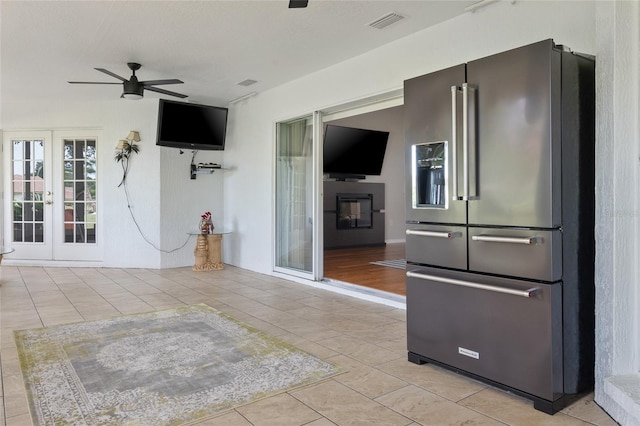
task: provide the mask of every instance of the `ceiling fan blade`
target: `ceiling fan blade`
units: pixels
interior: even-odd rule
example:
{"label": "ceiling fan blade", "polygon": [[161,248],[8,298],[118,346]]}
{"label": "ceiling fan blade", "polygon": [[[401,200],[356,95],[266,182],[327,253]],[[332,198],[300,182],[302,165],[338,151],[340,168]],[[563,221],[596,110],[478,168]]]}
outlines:
{"label": "ceiling fan blade", "polygon": [[124,82],[128,81],[128,80],[112,72],[102,68],[93,68],[96,70],[104,73],[120,80]]}
{"label": "ceiling fan blade", "polygon": [[183,84],[184,82],[180,80],[176,79],[167,79],[163,80],[159,80],[141,81],[139,83],[144,85],[145,87],[155,85],[179,84]]}
{"label": "ceiling fan blade", "polygon": [[159,93],[177,97],[181,98],[185,98],[189,96],[182,94],[154,87],[149,86],[145,86],[145,89],[151,91]]}
{"label": "ceiling fan blade", "polygon": [[123,83],[111,82],[91,82],[73,81],[68,81],[68,83],[73,84],[99,84],[116,85],[120,85]]}

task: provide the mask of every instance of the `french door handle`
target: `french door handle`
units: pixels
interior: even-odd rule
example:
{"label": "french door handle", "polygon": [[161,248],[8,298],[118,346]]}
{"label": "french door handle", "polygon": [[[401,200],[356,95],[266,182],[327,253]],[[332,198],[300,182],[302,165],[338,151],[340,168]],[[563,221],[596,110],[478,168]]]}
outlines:
{"label": "french door handle", "polygon": [[467,201],[469,200],[469,143],[468,139],[469,133],[468,119],[469,121],[468,112],[468,84],[464,83],[462,86],[463,98],[463,195],[462,200]]}
{"label": "french door handle", "polygon": [[415,230],[409,229],[404,232],[408,235],[422,236],[440,238],[444,238],[449,239],[459,237],[463,235],[459,232],[439,231],[435,231]]}
{"label": "french door handle", "polygon": [[483,290],[500,293],[513,295],[526,298],[531,298],[539,289],[534,287],[526,290],[518,290],[484,284],[461,280],[454,279],[431,275],[424,274],[412,271],[407,271],[406,274],[407,277],[439,282],[441,283]]}
{"label": "french door handle", "polygon": [[50,205],[54,203],[50,200],[46,200],[45,203],[45,204]]}
{"label": "french door handle", "polygon": [[452,200],[455,201],[462,199],[458,195],[458,186],[457,163],[457,97],[458,87],[454,85],[455,86],[451,86],[451,94],[452,116],[452,145],[451,149],[452,155],[452,191],[453,195]]}
{"label": "french door handle", "polygon": [[502,243],[507,243],[520,244],[531,245],[536,243],[537,239],[536,237],[508,237],[485,235],[475,235],[471,237],[473,241],[489,242]]}

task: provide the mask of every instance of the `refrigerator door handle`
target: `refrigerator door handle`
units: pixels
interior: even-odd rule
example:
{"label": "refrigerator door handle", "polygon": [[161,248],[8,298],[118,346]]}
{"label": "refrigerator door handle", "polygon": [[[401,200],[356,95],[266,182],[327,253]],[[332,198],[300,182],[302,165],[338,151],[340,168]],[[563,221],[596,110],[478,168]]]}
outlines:
{"label": "refrigerator door handle", "polygon": [[532,298],[539,289],[534,287],[526,290],[517,290],[496,286],[460,280],[425,274],[412,271],[407,271],[406,274],[407,277],[439,282],[442,283],[483,290],[512,295],[527,298]]}
{"label": "refrigerator door handle", "polygon": [[469,113],[468,109],[469,105],[469,87],[467,83],[462,84],[463,100],[463,195],[462,200],[467,201],[469,200]]}
{"label": "refrigerator door handle", "polygon": [[536,243],[538,237],[505,237],[501,236],[481,235],[475,235],[471,237],[473,241],[489,242],[502,243],[523,244],[528,245],[532,245]]}
{"label": "refrigerator door handle", "polygon": [[427,237],[444,238],[449,239],[463,236],[461,232],[436,231],[430,231],[418,230],[408,229],[404,232],[408,235],[423,236]]}
{"label": "refrigerator door handle", "polygon": [[458,87],[454,85],[455,86],[451,86],[451,94],[452,116],[452,142],[451,146],[452,160],[452,191],[453,195],[452,200],[455,201],[462,199],[458,195],[458,186],[457,163],[457,97]]}

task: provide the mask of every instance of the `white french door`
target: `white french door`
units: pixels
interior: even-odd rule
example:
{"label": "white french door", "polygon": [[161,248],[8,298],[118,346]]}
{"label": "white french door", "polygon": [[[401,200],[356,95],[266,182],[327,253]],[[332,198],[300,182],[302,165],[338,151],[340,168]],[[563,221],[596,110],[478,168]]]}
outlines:
{"label": "white french door", "polygon": [[12,247],[16,251],[9,257],[23,259],[52,259],[52,233],[49,225],[52,221],[52,210],[49,204],[51,200],[52,184],[51,168],[47,165],[51,164],[51,132],[32,131],[21,133],[3,132],[3,163],[5,189],[4,190],[5,245]]}
{"label": "white french door", "polygon": [[97,151],[99,132],[95,131],[77,130],[73,131],[32,131],[3,133],[3,148],[4,192],[5,244],[16,250],[6,259],[88,261],[102,260],[102,241],[101,222],[98,218],[100,191],[98,185],[98,161]]}

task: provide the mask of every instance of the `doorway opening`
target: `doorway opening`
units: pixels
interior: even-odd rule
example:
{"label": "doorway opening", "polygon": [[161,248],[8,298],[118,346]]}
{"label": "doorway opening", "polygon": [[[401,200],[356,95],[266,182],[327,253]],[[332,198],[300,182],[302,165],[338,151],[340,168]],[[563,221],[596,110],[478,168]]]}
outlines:
{"label": "doorway opening", "polygon": [[[381,174],[377,176],[366,176],[365,181],[349,182],[354,186],[362,185],[363,191],[349,191],[345,199],[327,200],[328,191],[324,190],[323,267],[324,281],[346,283],[361,287],[363,291],[372,290],[389,293],[393,296],[406,296],[404,263],[405,255],[405,157],[403,123],[403,100],[401,91],[396,93],[394,98],[378,104],[370,103],[366,107],[346,108],[335,114],[329,113],[323,114],[323,126],[328,124],[389,132],[389,136]],[[363,188],[370,184],[383,185],[385,202],[382,208],[383,233],[379,240],[369,236],[364,232],[376,225],[369,216],[376,208],[368,204],[370,191]],[[336,213],[343,203],[346,217],[340,222],[337,214],[328,218],[330,207],[336,203]],[[339,238],[339,244],[335,244],[335,232],[354,235],[354,239]],[[324,183],[334,182],[325,175]],[[353,194],[366,194],[361,197]]]}
{"label": "doorway opening", "polygon": [[[379,265],[381,261],[404,261],[405,233],[405,162],[403,124],[403,89],[398,89],[367,98],[317,111],[311,114],[276,123],[275,183],[274,272],[314,281],[403,304],[405,292],[405,269]],[[322,155],[324,129],[328,122],[339,125],[389,132],[389,139],[381,174],[377,176],[367,176],[365,185],[375,184],[385,187],[384,194],[387,204],[381,211],[375,211],[376,195],[371,200],[371,208],[357,200],[344,200],[348,205],[350,227],[338,230],[358,234],[354,244],[341,245],[337,248],[327,246],[325,230],[338,228],[337,210],[334,205],[333,216],[325,214],[328,207],[324,192],[325,183],[333,181],[324,172]],[[383,216],[383,233],[379,236],[366,231],[378,228]],[[341,191],[351,195],[372,192],[355,190]],[[373,214],[367,222],[368,209],[373,209]],[[333,205],[338,200],[333,196]]]}

